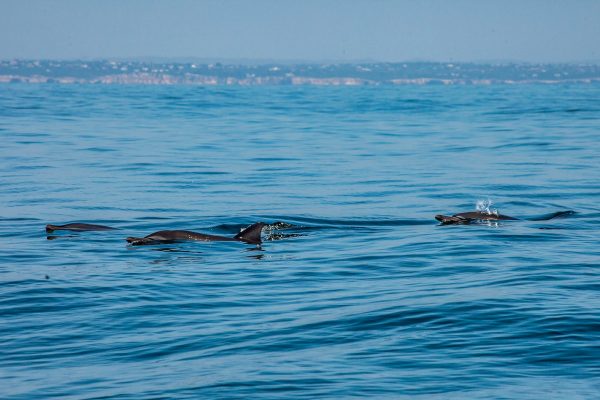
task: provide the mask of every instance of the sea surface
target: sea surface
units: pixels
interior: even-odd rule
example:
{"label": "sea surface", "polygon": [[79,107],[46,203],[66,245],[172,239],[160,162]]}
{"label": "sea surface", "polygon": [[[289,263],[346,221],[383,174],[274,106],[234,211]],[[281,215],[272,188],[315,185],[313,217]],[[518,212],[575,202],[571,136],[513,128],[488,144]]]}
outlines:
{"label": "sea surface", "polygon": [[[453,86],[301,87],[286,86],[234,87],[21,84],[2,84],[0,92],[0,399],[363,399],[600,399],[600,84]],[[166,229],[181,229],[230,236],[256,221],[267,222],[261,247],[237,242],[192,242],[130,247],[124,239]],[[433,216],[474,210],[478,205],[521,220],[450,226],[441,226]],[[71,222],[103,223],[119,230],[99,232],[45,232],[45,225]],[[573,211],[559,218],[547,219],[557,211]]]}

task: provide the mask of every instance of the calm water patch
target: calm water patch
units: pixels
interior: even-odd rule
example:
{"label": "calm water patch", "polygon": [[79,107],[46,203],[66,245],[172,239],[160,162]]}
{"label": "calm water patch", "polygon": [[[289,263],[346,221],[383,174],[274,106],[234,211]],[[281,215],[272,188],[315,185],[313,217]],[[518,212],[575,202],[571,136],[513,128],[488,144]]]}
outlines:
{"label": "calm water patch", "polygon": [[[600,85],[574,85],[346,87],[223,87],[0,84],[0,243],[0,369],[2,398],[287,398],[594,398],[600,396],[600,223]],[[231,236],[255,221],[270,222],[261,248],[240,243],[184,243],[131,248],[123,239],[165,229],[182,229]],[[474,210],[477,200],[489,200],[501,212],[521,220],[463,226],[440,226],[432,216]],[[45,223],[89,222],[120,228],[104,232],[44,232]],[[563,218],[544,220],[544,214],[567,210],[576,212]]]}

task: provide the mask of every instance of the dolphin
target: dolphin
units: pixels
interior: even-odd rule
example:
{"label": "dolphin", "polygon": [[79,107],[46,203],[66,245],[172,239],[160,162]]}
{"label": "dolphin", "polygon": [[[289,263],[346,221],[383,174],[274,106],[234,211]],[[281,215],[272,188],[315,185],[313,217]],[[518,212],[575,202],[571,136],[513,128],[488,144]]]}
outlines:
{"label": "dolphin", "polygon": [[229,237],[206,234],[182,230],[165,230],[155,232],[142,238],[129,237],[125,240],[132,245],[147,245],[171,243],[181,241],[239,241],[251,244],[261,244],[261,234],[262,228],[267,224],[259,222],[249,226],[233,237]]}
{"label": "dolphin", "polygon": [[487,221],[510,220],[517,220],[517,218],[512,217],[496,213],[489,213],[481,211],[475,211],[471,212],[467,212],[455,214],[451,216],[441,215],[436,215],[435,219],[439,221],[444,225],[451,224],[468,224],[475,221]]}
{"label": "dolphin", "polygon": [[68,224],[62,225],[57,225],[47,224],[45,229],[47,233],[51,233],[57,230],[82,231],[96,231],[115,230],[116,228],[101,225],[81,223],[72,223]]}
{"label": "dolphin", "polygon": [[[519,219],[497,213],[490,213],[483,211],[474,211],[472,212],[467,212],[455,214],[451,216],[440,215],[436,215],[435,219],[439,221],[444,225],[453,224],[469,224],[478,221],[488,221],[511,220],[517,220]],[[555,219],[568,217],[576,214],[576,212],[571,210],[565,210],[563,211],[559,211],[532,218],[527,219],[531,221],[546,221]]]}

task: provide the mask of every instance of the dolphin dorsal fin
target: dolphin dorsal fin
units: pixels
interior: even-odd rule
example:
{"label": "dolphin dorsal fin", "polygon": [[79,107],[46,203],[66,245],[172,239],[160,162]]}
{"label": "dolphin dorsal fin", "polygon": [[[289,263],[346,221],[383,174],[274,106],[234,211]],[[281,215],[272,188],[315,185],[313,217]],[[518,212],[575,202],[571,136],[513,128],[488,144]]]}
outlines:
{"label": "dolphin dorsal fin", "polygon": [[241,232],[234,236],[234,239],[242,241],[253,244],[261,244],[261,235],[262,229],[266,224],[259,222],[254,224],[253,224],[241,231]]}

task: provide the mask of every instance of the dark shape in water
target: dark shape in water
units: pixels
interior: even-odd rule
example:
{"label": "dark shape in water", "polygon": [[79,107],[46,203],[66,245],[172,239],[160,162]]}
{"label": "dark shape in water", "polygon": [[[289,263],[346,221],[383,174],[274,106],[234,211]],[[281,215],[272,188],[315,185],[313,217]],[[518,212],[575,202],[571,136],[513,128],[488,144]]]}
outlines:
{"label": "dark shape in water", "polygon": [[[490,213],[479,211],[475,211],[473,212],[468,212],[456,214],[450,216],[440,215],[436,215],[435,219],[439,221],[444,225],[451,224],[469,224],[473,222],[480,221],[516,220],[519,220],[517,218],[495,213]],[[560,211],[552,213],[540,217],[528,219],[532,221],[547,221],[553,219],[567,217],[575,214],[575,212],[570,210]]]}
{"label": "dark shape in water", "polygon": [[47,240],[55,240],[59,239],[72,238],[77,237],[77,235],[47,235]]}
{"label": "dark shape in water", "polygon": [[563,218],[577,214],[576,213],[576,212],[571,210],[567,210],[565,211],[559,211],[548,214],[543,215],[537,217],[529,218],[529,220],[534,221],[546,221],[559,218]]}
{"label": "dark shape in water", "polygon": [[517,220],[517,218],[512,217],[500,214],[483,212],[481,211],[475,211],[471,212],[467,212],[455,214],[451,216],[440,215],[436,215],[435,219],[439,221],[444,225],[449,224],[468,224],[475,221],[487,221],[510,220]]}
{"label": "dark shape in water", "polygon": [[181,241],[239,241],[252,244],[258,244],[262,243],[261,238],[261,233],[262,229],[266,224],[259,222],[248,227],[233,237],[229,237],[213,235],[181,230],[168,230],[158,231],[142,238],[130,237],[126,238],[127,242],[133,245],[147,245],[171,243]]}
{"label": "dark shape in water", "polygon": [[51,233],[57,230],[82,231],[96,231],[115,230],[116,228],[101,225],[81,223],[69,223],[71,224],[60,225],[56,225],[48,224],[45,229],[47,233]]}

